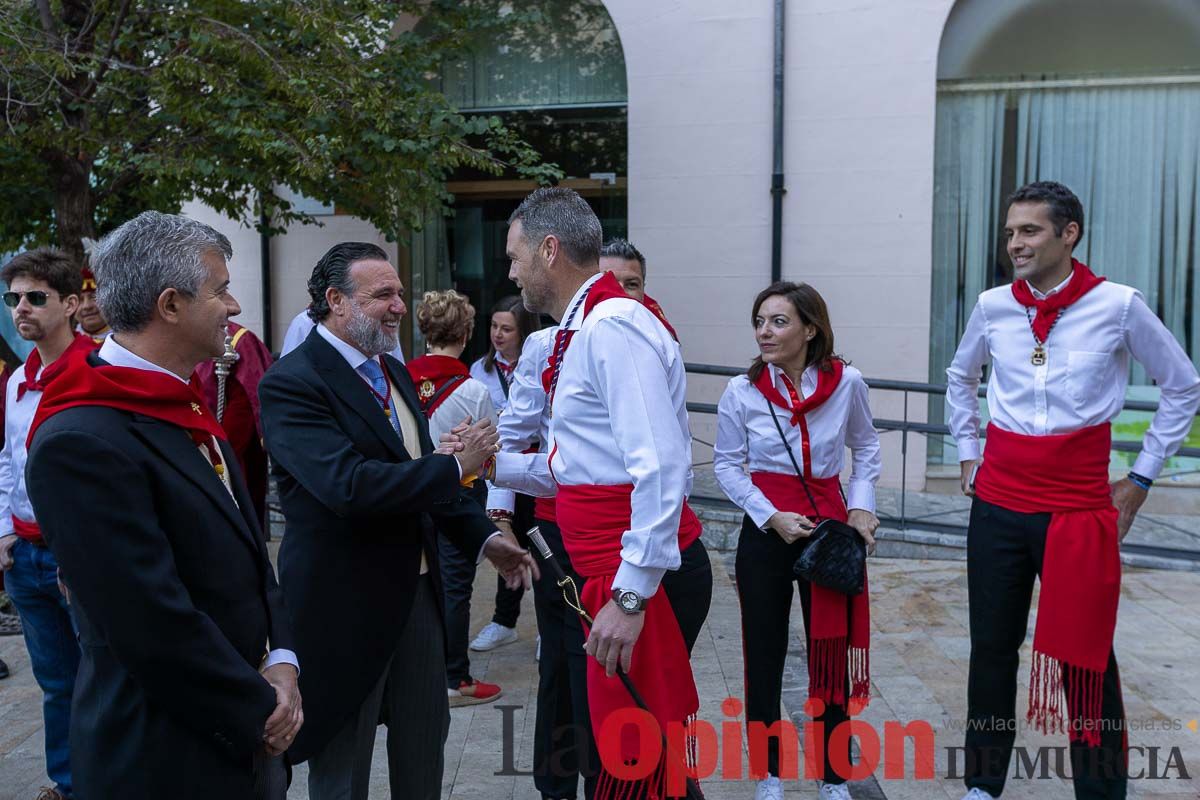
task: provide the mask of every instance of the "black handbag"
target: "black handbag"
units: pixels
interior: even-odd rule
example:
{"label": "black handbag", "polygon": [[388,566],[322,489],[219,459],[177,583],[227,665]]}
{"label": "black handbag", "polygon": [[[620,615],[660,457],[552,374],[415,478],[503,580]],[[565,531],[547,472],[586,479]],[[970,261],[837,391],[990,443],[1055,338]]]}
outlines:
{"label": "black handbag", "polygon": [[[860,594],[865,586],[866,543],[856,529],[844,522],[828,518],[820,521],[813,530],[808,544],[793,565],[793,574],[813,584],[851,596]],[[782,428],[772,402],[768,399],[767,404],[784,446],[813,509],[817,510],[817,505]]]}

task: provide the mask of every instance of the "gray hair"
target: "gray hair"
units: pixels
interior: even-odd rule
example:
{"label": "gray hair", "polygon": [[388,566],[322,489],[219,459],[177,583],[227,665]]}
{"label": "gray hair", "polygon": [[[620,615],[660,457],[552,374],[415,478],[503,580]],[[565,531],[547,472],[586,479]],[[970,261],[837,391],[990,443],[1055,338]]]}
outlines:
{"label": "gray hair", "polygon": [[158,297],[170,287],[187,297],[195,297],[209,272],[200,259],[206,252],[220,252],[227,261],[232,255],[232,247],[227,237],[207,225],[183,216],[146,211],[114,230],[97,243],[89,259],[97,281],[96,301],[102,314],[114,332],[138,332],[153,319]]}
{"label": "gray hair", "polygon": [[508,225],[521,221],[526,242],[535,247],[541,243],[547,235],[553,235],[558,239],[570,261],[581,266],[592,266],[598,262],[602,243],[602,231],[599,219],[584,199],[572,189],[560,187],[542,187],[527,196],[509,218]]}

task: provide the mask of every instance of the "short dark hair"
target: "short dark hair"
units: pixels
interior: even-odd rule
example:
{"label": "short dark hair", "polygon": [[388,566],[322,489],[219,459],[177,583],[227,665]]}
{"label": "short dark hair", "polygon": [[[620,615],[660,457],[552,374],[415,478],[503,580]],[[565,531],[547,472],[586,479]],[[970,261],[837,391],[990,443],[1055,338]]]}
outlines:
{"label": "short dark hair", "polygon": [[[820,293],[808,284],[780,281],[771,285],[758,294],[753,305],[751,319],[752,326],[764,301],[773,296],[782,296],[790,302],[802,323],[816,326],[816,333],[808,346],[806,367],[816,364],[823,372],[832,369],[830,362],[834,359],[844,360],[834,352],[834,336],[826,303]],[[748,372],[751,382],[756,381],[766,366],[759,355],[754,360]]]}
{"label": "short dark hair", "polygon": [[1075,244],[1082,240],[1084,233],[1084,211],[1081,201],[1067,186],[1054,181],[1038,181],[1023,186],[1012,193],[1008,199],[1008,205],[1019,203],[1042,203],[1048,206],[1051,221],[1054,227],[1056,235],[1061,237],[1068,222],[1075,222],[1080,230]]}
{"label": "short dark hair", "polygon": [[646,275],[646,260],[643,254],[627,239],[616,237],[607,241],[603,246],[600,253],[601,257],[612,257],[627,260],[635,260],[640,264],[643,280]]}
{"label": "short dark hair", "polygon": [[598,262],[602,241],[602,229],[599,219],[585,200],[574,190],[562,187],[542,187],[530,193],[510,216],[508,222],[510,226],[519,220],[523,226],[523,235],[526,241],[533,246],[539,245],[546,236],[553,235],[558,239],[569,259],[579,266],[589,266]]}
{"label": "short dark hair", "polygon": [[15,278],[22,277],[43,281],[63,298],[72,295],[81,295],[82,275],[80,268],[65,252],[49,247],[40,247],[19,254],[11,259],[0,271],[0,280],[9,285]]}
{"label": "short dark hair", "polygon": [[329,316],[331,310],[325,296],[328,288],[335,288],[345,294],[351,294],[354,288],[350,276],[350,268],[354,263],[364,260],[389,260],[387,253],[378,245],[362,242],[344,242],[333,246],[321,258],[314,267],[308,282],[308,289],[311,300],[307,313],[314,322],[320,323]]}

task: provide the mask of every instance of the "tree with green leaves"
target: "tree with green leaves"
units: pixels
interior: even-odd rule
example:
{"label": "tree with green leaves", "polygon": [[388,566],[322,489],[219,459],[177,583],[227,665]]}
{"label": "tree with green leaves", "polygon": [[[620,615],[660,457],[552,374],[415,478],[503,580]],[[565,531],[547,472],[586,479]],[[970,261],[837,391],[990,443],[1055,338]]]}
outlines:
{"label": "tree with green leaves", "polygon": [[394,238],[451,201],[444,184],[450,172],[463,167],[547,180],[556,170],[497,118],[458,114],[433,81],[443,64],[488,29],[512,23],[493,0],[0,0],[0,252],[38,243],[54,243],[81,259],[81,239],[96,237],[143,210],[175,211],[194,198],[233,218],[253,222],[265,214],[275,227],[311,219],[269,189],[280,184],[366,220]]}

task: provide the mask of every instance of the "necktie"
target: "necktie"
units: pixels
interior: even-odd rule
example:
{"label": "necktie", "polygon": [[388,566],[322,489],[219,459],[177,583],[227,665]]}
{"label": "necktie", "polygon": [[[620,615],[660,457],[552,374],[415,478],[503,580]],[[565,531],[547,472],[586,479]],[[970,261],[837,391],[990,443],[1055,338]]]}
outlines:
{"label": "necktie", "polygon": [[391,406],[390,388],[384,375],[382,367],[377,359],[370,359],[362,364],[358,369],[359,373],[365,377],[369,382],[376,400],[387,415],[391,425],[398,435],[403,440],[399,425],[399,421]]}

